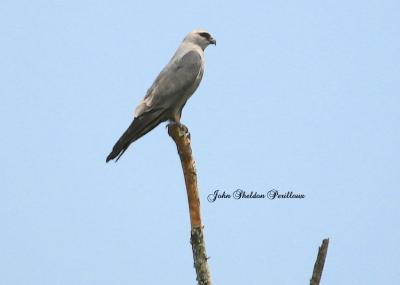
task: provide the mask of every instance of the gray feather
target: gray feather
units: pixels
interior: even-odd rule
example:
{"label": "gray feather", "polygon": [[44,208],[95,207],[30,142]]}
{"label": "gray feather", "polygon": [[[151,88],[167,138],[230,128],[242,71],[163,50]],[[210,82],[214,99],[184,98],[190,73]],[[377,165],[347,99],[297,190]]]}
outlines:
{"label": "gray feather", "polygon": [[136,109],[135,116],[139,116],[144,113],[154,108],[175,109],[186,102],[187,100],[197,88],[201,80],[203,69],[202,59],[198,52],[193,50],[186,53],[180,60],[172,61],[163,69],[147,92],[145,97]]}

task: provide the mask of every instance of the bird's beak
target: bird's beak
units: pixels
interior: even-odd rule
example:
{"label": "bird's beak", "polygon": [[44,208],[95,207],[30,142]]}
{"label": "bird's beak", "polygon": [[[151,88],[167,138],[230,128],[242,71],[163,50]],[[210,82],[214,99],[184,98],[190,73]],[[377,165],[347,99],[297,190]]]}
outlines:
{"label": "bird's beak", "polygon": [[209,41],[211,45],[212,44],[216,46],[216,40],[215,39],[211,37]]}

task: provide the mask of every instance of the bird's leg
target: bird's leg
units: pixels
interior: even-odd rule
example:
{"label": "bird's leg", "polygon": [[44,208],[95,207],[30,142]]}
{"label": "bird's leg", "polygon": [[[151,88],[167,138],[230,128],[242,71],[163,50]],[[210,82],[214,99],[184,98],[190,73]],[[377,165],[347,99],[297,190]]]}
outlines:
{"label": "bird's leg", "polygon": [[190,134],[188,129],[185,125],[180,123],[181,115],[182,110],[183,106],[182,107],[180,110],[180,112],[176,113],[175,117],[175,121],[179,124],[181,129],[183,129],[186,136],[188,136],[188,137],[190,141]]}

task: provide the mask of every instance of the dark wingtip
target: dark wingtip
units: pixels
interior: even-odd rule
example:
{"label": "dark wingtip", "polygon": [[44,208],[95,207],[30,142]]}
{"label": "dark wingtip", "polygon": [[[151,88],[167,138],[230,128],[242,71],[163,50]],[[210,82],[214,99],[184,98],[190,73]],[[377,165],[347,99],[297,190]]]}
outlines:
{"label": "dark wingtip", "polygon": [[114,159],[113,154],[114,153],[110,153],[107,157],[106,159],[106,163],[108,163],[110,160]]}
{"label": "dark wingtip", "polygon": [[123,151],[117,152],[113,150],[113,151],[108,155],[106,159],[106,162],[107,164],[110,160],[114,160],[115,158],[115,162],[117,162],[125,151],[127,150],[125,149],[121,150]]}

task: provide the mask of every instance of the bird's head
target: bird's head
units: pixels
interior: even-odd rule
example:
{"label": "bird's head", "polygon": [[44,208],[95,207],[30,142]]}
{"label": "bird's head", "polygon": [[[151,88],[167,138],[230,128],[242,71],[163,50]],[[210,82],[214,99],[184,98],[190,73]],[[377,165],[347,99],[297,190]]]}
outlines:
{"label": "bird's head", "polygon": [[207,46],[211,44],[216,45],[216,41],[209,32],[203,29],[197,29],[191,32],[185,37],[184,42],[189,42],[195,44],[199,46],[200,46],[204,51]]}

